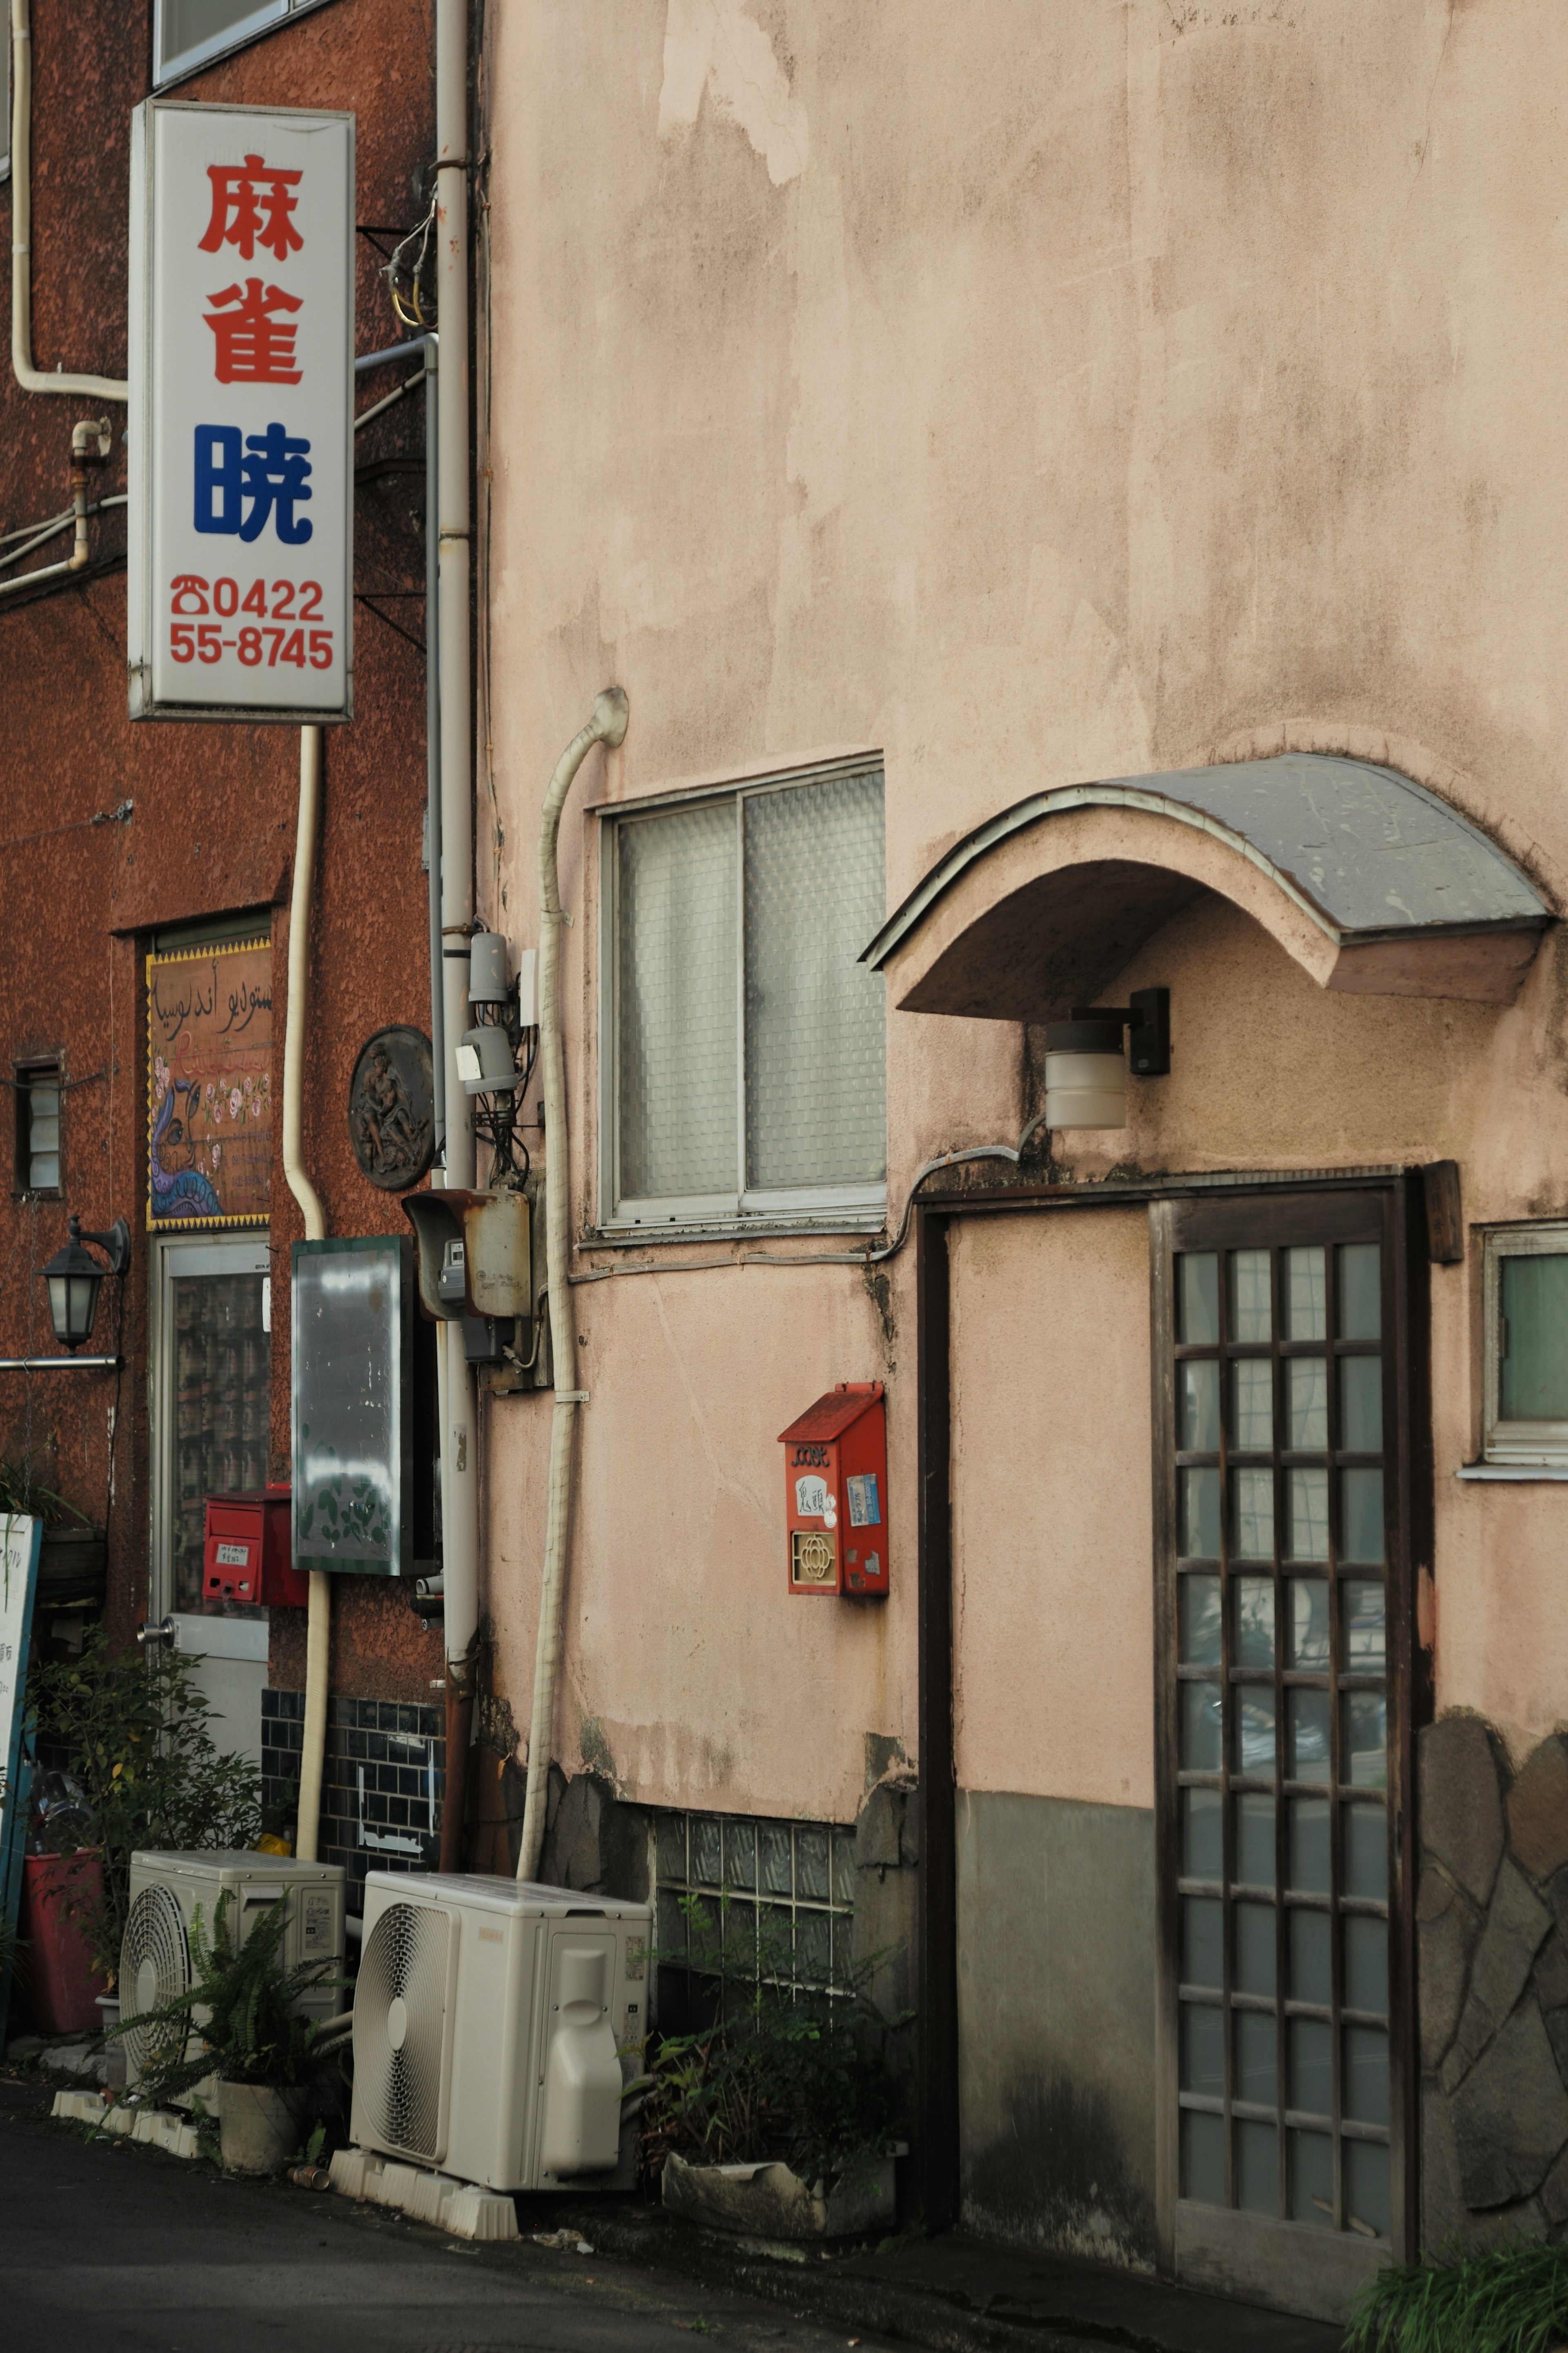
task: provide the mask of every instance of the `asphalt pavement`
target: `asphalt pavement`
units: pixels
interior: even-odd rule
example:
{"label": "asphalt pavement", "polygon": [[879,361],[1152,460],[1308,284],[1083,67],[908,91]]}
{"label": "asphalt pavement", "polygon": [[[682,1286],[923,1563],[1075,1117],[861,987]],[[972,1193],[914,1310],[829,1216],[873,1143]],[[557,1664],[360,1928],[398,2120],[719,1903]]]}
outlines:
{"label": "asphalt pavement", "polygon": [[849,2343],[885,2348],[889,2340],[847,2336],[772,2304],[602,2258],[521,2244],[476,2247],[338,2196],[224,2179],[205,2165],[49,2122],[37,2086],[0,2081],[0,2300],[4,2343],[36,2353],[489,2353],[489,2348],[527,2348],[527,2353],[675,2353],[697,2336],[745,2353],[824,2353]]}

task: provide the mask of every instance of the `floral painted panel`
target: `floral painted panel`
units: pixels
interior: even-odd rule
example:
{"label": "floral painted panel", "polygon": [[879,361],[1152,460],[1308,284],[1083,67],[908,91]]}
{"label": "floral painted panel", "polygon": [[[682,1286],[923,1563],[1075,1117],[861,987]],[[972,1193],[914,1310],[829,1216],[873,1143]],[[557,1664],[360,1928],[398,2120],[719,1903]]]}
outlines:
{"label": "floral painted panel", "polygon": [[183,1230],[257,1225],[268,1219],[272,1152],[272,1004],[270,941],[264,939],[148,958],[149,1188],[147,1209],[150,1228]]}

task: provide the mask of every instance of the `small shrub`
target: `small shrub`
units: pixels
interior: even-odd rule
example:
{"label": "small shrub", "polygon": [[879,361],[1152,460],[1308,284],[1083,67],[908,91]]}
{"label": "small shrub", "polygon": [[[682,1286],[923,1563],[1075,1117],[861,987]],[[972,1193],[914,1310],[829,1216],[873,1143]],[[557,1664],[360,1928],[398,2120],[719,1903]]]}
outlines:
{"label": "small shrub", "polygon": [[79,1786],[94,1821],[92,1852],[102,1860],[102,1894],[81,1906],[81,1925],[95,1960],[110,1989],[115,1983],[128,1907],[131,1857],[135,1851],[253,1847],[260,1829],[260,1773],[243,1755],[219,1753],[208,1729],[214,1712],[201,1691],[190,1658],[160,1644],[148,1658],[112,1655],[101,1626],[93,1628],[76,1660],[35,1665],[27,1697],[41,1736],[64,1752],[65,1768]]}
{"label": "small shrub", "polygon": [[1363,2291],[1355,2306],[1346,2338],[1347,2353],[1551,2353],[1568,2339],[1568,2246],[1523,2244],[1468,2257],[1453,2251],[1434,2264],[1385,2270]]}
{"label": "small shrub", "polygon": [[847,2177],[890,2152],[900,2136],[903,2095],[889,2049],[910,2014],[888,2020],[868,2000],[866,1989],[888,1956],[878,1954],[851,1968],[835,1994],[800,1985],[791,1955],[763,1926],[759,1948],[736,1939],[722,1902],[715,1922],[699,1897],[681,1899],[690,1929],[689,1971],[700,1986],[711,2023],[649,2046],[641,2147],[644,2178],[656,2179],[671,2150],[700,2165],[782,2159],[807,2182]]}

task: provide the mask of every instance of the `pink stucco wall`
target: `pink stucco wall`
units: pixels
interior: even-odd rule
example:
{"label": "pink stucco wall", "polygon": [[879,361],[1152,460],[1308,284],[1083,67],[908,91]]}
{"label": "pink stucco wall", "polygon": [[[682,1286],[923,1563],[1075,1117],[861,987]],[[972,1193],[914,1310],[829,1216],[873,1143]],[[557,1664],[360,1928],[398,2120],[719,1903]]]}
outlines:
{"label": "pink stucco wall", "polygon": [[[600,685],[617,678],[632,702],[626,749],[578,786],[583,803],[879,746],[886,765],[889,907],[959,836],[1031,790],[1300,743],[1386,759],[1435,785],[1557,893],[1568,874],[1562,774],[1568,619],[1568,309],[1557,127],[1568,100],[1568,16],[1548,0],[1280,8],[973,5],[871,0],[848,14],[805,0],[633,0],[615,10],[492,6],[484,62],[491,164],[480,560],[489,598],[479,784],[481,902],[493,922],[533,943],[533,849],[542,783]],[[643,1798],[845,1813],[858,1791],[863,1732],[913,1734],[913,1303],[907,1257],[891,1266],[887,1321],[852,1269],[697,1273],[579,1289],[587,1387],[557,1750],[572,1763],[594,1718],[626,1785]],[[1455,1156],[1472,1219],[1563,1212],[1563,962],[1549,943],[1513,1008],[1330,995],[1244,915],[1210,898],[1181,916],[1121,981],[1173,987],[1178,1060],[1127,1131],[1078,1165],[1315,1166]],[[1568,1668],[1568,1611],[1555,1607],[1563,1491],[1467,1492],[1449,1474],[1472,1446],[1476,1292],[1468,1267],[1435,1276],[1439,1702],[1485,1710],[1520,1744],[1556,1722]],[[877,1618],[784,1598],[775,1430],[835,1378],[889,1379],[894,1597]],[[1026,1108],[1018,1028],[889,1014],[890,1196],[938,1149],[1015,1135]],[[524,1398],[489,1409],[487,1586],[505,1684],[521,1704],[531,1682],[548,1407]],[[574,1223],[594,1212],[598,982],[592,828],[568,814],[563,860]],[[1089,1324],[1133,1226],[1098,1219],[973,1271],[963,1314],[1058,1277]],[[999,1554],[1026,1576],[1046,1493],[1058,1517],[1052,1555],[1087,1579],[1101,1504],[1026,1458],[993,1498]],[[1095,1763],[1096,1793],[1136,1803],[1147,1767],[1148,1650],[1129,1642],[1102,1703],[1140,1730],[1136,1769]],[[963,1738],[986,1755],[982,1668],[1007,1691],[1017,1662],[970,1617]],[[1028,1771],[1086,1774],[1047,1725]],[[1142,1346],[1132,1284],[1110,1314],[1123,1351]]]}

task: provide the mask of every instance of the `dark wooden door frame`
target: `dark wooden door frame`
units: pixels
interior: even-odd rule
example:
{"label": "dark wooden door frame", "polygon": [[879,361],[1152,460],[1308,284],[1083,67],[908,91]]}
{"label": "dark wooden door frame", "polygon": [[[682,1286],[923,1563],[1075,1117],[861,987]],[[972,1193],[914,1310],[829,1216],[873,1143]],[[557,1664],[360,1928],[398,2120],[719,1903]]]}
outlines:
{"label": "dark wooden door frame", "polygon": [[[918,1514],[918,1704],[921,1848],[916,1928],[917,2057],[915,2176],[926,2229],[944,2230],[957,2219],[960,2200],[955,1778],[953,1715],[950,1237],[959,1218],[1114,1208],[1213,1195],[1214,1186],[1178,1180],[1085,1187],[1059,1186],[927,1195],[916,1208]],[[1406,1535],[1406,1574],[1399,1579],[1406,1618],[1390,1631],[1409,1672],[1409,1739],[1431,1715],[1430,1657],[1420,1649],[1415,1617],[1420,1577],[1432,1569],[1433,1478],[1429,1363],[1429,1205],[1419,1168],[1403,1172],[1237,1176],[1235,1194],[1352,1190],[1394,1190],[1398,1362],[1401,1366],[1400,1507]],[[1408,1929],[1414,1929],[1414,1789],[1405,1788],[1400,1806],[1400,1903]],[[1404,2135],[1403,2186],[1407,2218],[1418,2215],[1417,2133],[1412,2119]],[[1402,1939],[1402,1995],[1407,2017],[1415,2018],[1414,1933]]]}

